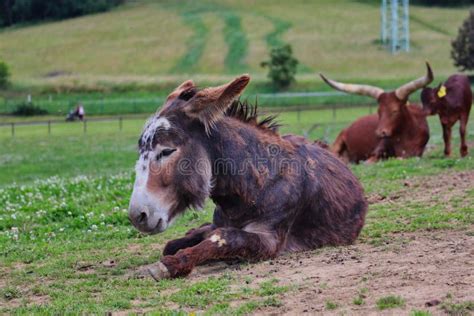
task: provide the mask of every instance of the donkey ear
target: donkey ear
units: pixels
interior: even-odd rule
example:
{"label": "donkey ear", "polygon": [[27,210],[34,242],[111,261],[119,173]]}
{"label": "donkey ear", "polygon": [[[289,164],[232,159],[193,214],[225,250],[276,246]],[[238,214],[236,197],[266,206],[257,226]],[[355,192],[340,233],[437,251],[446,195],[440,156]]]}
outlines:
{"label": "donkey ear", "polygon": [[197,119],[203,123],[208,134],[218,120],[223,117],[224,114],[227,109],[242,92],[250,81],[249,75],[243,75],[230,82],[221,86],[208,88],[198,91],[188,102],[184,107],[184,111],[189,117]]}
{"label": "donkey ear", "polygon": [[169,94],[164,105],[160,108],[159,108],[157,112],[160,112],[167,108],[178,96],[183,92],[190,89],[195,88],[195,85],[192,80],[187,80],[178,86],[173,92]]}

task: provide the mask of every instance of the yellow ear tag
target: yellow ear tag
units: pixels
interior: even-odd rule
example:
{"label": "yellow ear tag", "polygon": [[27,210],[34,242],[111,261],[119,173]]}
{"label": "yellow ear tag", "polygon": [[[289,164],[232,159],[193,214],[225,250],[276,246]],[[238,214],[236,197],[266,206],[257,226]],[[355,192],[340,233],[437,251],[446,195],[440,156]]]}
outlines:
{"label": "yellow ear tag", "polygon": [[446,88],[443,84],[443,87],[442,85],[438,91],[437,95],[440,99],[441,98],[445,97],[447,93],[446,90]]}

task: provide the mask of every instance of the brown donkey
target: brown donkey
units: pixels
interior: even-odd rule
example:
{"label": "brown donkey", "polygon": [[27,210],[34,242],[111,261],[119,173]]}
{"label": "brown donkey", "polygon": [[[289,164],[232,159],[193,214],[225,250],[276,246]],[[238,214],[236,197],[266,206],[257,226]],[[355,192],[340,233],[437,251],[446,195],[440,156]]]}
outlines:
{"label": "brown donkey", "polygon": [[136,165],[136,178],[129,208],[129,217],[134,226],[143,232],[152,234],[164,231],[177,216],[189,207],[201,207],[209,196],[216,205],[213,222],[190,231],[182,238],[168,242],[164,249],[161,261],[148,270],[155,279],[176,277],[188,275],[195,266],[212,259],[240,258],[246,260],[263,260],[275,257],[281,252],[306,250],[329,245],[345,245],[353,243],[363,227],[367,206],[360,183],[348,168],[329,152],[298,137],[280,137],[271,118],[258,122],[256,110],[235,100],[249,83],[249,76],[244,75],[222,86],[198,90],[191,81],[187,81],[170,94],[162,109],[148,121],[139,140],[139,159]]}

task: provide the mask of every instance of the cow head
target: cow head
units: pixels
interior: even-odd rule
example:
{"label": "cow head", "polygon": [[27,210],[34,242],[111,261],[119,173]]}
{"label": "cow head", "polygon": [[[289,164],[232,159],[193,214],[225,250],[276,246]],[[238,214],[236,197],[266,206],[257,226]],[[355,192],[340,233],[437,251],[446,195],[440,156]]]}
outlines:
{"label": "cow head", "polygon": [[212,172],[210,155],[206,146],[209,133],[218,131],[213,130],[214,125],[224,117],[224,112],[240,94],[244,90],[250,79],[246,74],[225,85],[198,90],[191,81],[184,82],[170,94],[162,108],[148,120],[139,139],[139,158],[136,164],[136,176],[129,207],[129,218],[133,225],[140,231],[153,234],[164,231],[170,224],[176,216],[189,207],[202,207],[212,188]]}
{"label": "cow head", "polygon": [[394,91],[386,92],[382,89],[378,87],[368,85],[348,84],[338,82],[331,80],[320,74],[323,80],[329,85],[335,89],[343,92],[367,96],[371,97],[377,100],[378,104],[378,111],[379,119],[377,128],[375,132],[377,136],[382,138],[386,137],[390,137],[402,126],[405,115],[404,115],[408,110],[406,107],[407,101],[410,94],[432,82],[433,78],[433,74],[430,66],[427,62],[427,74],[419,79],[410,82],[400,87]]}
{"label": "cow head", "polygon": [[[442,86],[441,82],[436,88],[424,87],[421,93],[421,99],[424,111],[429,115],[433,115],[438,113],[440,104],[441,102],[440,94],[440,90]],[[446,91],[443,92],[446,93]]]}

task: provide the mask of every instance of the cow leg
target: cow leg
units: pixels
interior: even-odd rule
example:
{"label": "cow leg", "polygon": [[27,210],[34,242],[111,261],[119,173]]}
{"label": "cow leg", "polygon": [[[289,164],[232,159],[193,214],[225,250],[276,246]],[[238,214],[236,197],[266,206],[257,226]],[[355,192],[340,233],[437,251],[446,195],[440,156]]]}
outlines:
{"label": "cow leg", "polygon": [[448,124],[442,124],[443,132],[443,137],[445,146],[444,153],[446,157],[450,156],[451,152],[451,143],[450,145],[451,139],[451,129],[452,125]]}
{"label": "cow leg", "polygon": [[192,229],[186,233],[185,237],[169,241],[166,245],[163,251],[164,256],[176,254],[179,250],[191,247],[197,245],[205,239],[206,234],[213,230],[215,227],[211,224],[206,224],[198,228]]}
{"label": "cow leg", "polygon": [[150,273],[155,280],[166,278],[174,278],[188,275],[194,267],[209,260],[218,259],[225,259],[240,258],[250,260],[262,260],[272,258],[276,256],[278,251],[276,235],[269,233],[255,233],[233,228],[219,228],[209,233],[208,237],[198,244],[192,247],[180,250],[174,255],[168,255],[163,257],[160,262],[149,270]]}
{"label": "cow leg", "polygon": [[369,157],[366,161],[368,163],[374,163],[381,159],[387,159],[387,158],[395,156],[395,154],[391,140],[386,138],[382,138],[384,139],[380,139],[376,147]]}
{"label": "cow leg", "polygon": [[460,120],[460,126],[459,131],[460,129],[461,146],[460,151],[461,157],[463,157],[467,156],[468,152],[468,148],[466,140],[466,127],[468,119],[467,116],[462,116]]}

